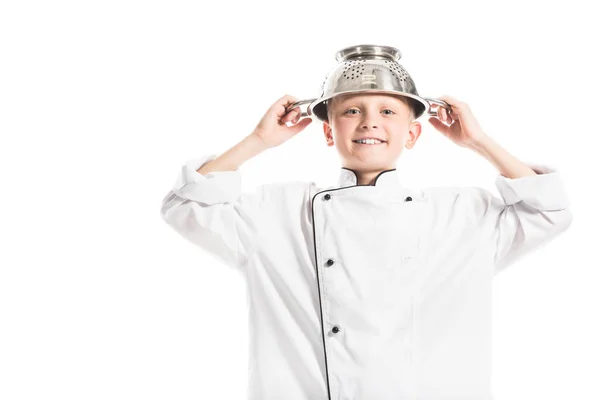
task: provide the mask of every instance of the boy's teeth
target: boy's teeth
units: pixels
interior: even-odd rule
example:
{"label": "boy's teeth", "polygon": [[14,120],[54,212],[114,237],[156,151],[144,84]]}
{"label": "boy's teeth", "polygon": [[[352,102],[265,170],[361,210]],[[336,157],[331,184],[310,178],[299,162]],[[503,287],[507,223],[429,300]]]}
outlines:
{"label": "boy's teeth", "polygon": [[376,144],[383,143],[383,142],[376,139],[365,139],[363,140],[355,140],[354,142],[358,143],[367,144]]}

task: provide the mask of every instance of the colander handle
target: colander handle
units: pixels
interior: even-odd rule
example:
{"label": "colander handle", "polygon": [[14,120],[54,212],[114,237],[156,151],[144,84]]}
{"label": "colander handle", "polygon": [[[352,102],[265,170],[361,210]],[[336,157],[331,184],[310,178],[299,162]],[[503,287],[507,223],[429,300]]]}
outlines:
{"label": "colander handle", "polygon": [[[427,102],[436,104],[443,107],[447,109],[450,114],[452,110],[452,109],[450,105],[446,102],[442,100],[434,98],[423,97]],[[428,111],[428,115],[432,116],[436,116],[437,114],[437,108],[434,112],[430,106]]]}
{"label": "colander handle", "polygon": [[[286,108],[286,114],[288,113],[295,108],[305,104],[309,104],[317,100],[317,98],[313,98],[313,99],[300,100],[292,104]],[[311,114],[307,107],[306,112],[301,109],[301,113],[300,117],[305,117],[311,115]]]}

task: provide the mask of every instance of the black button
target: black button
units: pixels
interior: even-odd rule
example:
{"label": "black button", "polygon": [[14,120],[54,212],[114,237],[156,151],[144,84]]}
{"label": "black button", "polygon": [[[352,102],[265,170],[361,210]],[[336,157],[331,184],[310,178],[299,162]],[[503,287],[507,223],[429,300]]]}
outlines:
{"label": "black button", "polygon": [[334,264],[334,261],[332,259],[328,259],[327,261],[327,265],[330,266]]}
{"label": "black button", "polygon": [[336,326],[334,326],[332,330],[334,333],[338,333],[340,329]]}
{"label": "black button", "polygon": [[330,200],[331,197],[330,194],[326,194],[324,197],[325,200]]}
{"label": "black button", "polygon": [[405,201],[412,201],[412,197],[408,196],[409,197],[406,197]]}

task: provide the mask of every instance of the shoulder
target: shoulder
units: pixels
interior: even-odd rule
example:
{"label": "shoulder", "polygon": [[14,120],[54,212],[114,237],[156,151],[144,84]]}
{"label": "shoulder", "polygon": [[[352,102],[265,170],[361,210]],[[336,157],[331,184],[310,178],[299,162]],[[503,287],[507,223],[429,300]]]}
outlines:
{"label": "shoulder", "polygon": [[468,213],[483,208],[491,203],[496,202],[497,198],[492,192],[485,188],[476,186],[447,186],[445,187],[428,187],[421,190],[421,194],[425,200],[429,202],[432,206],[445,209],[454,212],[464,212]]}
{"label": "shoulder", "polygon": [[485,188],[477,186],[450,186],[448,187],[432,187],[423,189],[423,193],[425,193],[430,200],[432,207],[441,214],[446,213],[450,216],[471,221],[477,221],[483,216],[495,214],[505,206],[503,201],[489,190]]}
{"label": "shoulder", "polygon": [[317,186],[314,182],[304,181],[278,181],[274,182],[263,184],[258,187],[258,190],[265,201],[285,202],[292,201],[303,201],[311,197],[311,195],[318,190]]}
{"label": "shoulder", "polygon": [[455,200],[459,199],[464,200],[471,198],[486,198],[494,195],[489,190],[482,187],[474,186],[446,186],[444,187],[429,187],[421,189],[422,197],[436,201],[440,201]]}
{"label": "shoulder", "polygon": [[314,182],[300,181],[277,181],[275,182],[267,183],[259,186],[259,190],[267,192],[277,192],[281,194],[293,193],[302,192],[308,190],[312,187],[316,187],[316,184]]}

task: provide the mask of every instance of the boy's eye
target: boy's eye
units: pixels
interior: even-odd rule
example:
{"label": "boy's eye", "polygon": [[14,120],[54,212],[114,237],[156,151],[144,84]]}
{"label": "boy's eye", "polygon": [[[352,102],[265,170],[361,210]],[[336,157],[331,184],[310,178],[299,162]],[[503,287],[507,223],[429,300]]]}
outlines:
{"label": "boy's eye", "polygon": [[[350,109],[348,110],[344,113],[349,113],[351,111],[360,111],[356,109]],[[385,109],[384,111],[389,111],[393,114],[394,112],[393,111],[389,109]],[[391,114],[386,114],[389,115]]]}

